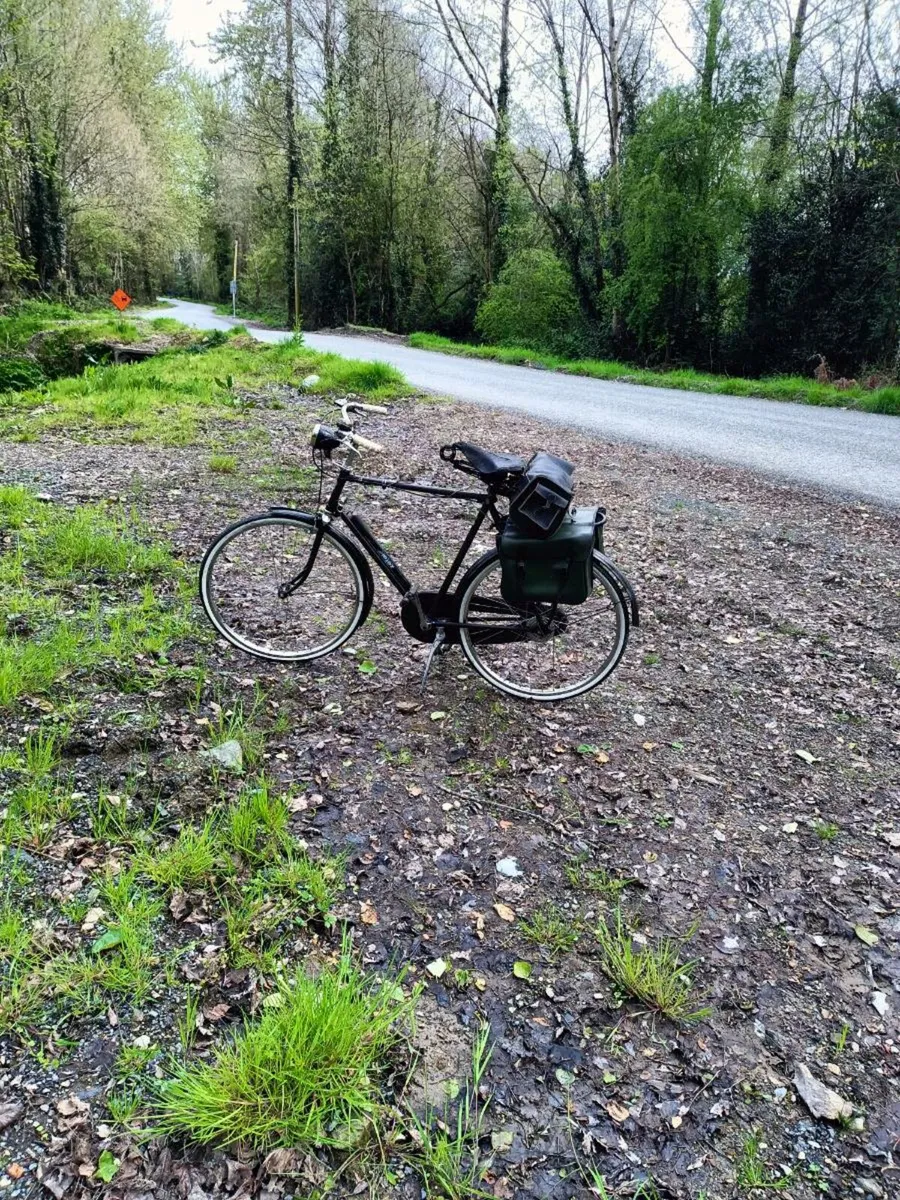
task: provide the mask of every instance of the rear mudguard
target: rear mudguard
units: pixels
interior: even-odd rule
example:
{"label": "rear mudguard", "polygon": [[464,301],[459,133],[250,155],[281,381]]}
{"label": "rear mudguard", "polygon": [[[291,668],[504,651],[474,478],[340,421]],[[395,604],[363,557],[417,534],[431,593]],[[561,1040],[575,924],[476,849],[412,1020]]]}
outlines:
{"label": "rear mudguard", "polygon": [[634,589],[630,582],[618,566],[605,554],[595,550],[594,555],[599,560],[610,575],[617,586],[623,603],[630,609],[630,616],[632,627],[640,628],[640,617],[638,603]]}
{"label": "rear mudguard", "polygon": [[268,515],[293,518],[315,526],[325,525],[329,534],[353,559],[360,573],[364,590],[362,615],[359,623],[360,627],[367,619],[371,609],[374,597],[374,580],[369,562],[359,547],[336,527],[333,519],[325,523],[320,513],[313,514],[284,507],[273,507],[268,510]]}
{"label": "rear mudguard", "polygon": [[[609,575],[616,589],[619,599],[629,615],[631,625],[636,628],[640,628],[640,618],[638,602],[632,585],[616,564],[603,553],[594,550],[594,556],[602,565]],[[497,552],[493,550],[487,552],[468,568],[457,586],[456,594],[461,597],[474,576],[480,572],[489,560],[497,556]]]}

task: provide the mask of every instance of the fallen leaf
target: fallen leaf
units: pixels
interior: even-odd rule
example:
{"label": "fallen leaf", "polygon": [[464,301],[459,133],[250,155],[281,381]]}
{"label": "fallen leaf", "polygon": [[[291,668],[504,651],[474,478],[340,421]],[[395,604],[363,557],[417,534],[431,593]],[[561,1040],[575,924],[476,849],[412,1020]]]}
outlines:
{"label": "fallen leaf", "polygon": [[614,1101],[607,1104],[606,1109],[609,1115],[617,1122],[621,1123],[629,1119],[631,1114],[627,1108]]}
{"label": "fallen leaf", "polygon": [[[880,990],[876,990],[871,993],[871,1001],[873,1006],[882,1018],[886,1018],[891,1011],[891,1007],[886,993]],[[0,1127],[2,1127],[2,1122],[0,1122]]]}
{"label": "fallen leaf", "polygon": [[422,705],[414,701],[408,700],[401,700],[396,702],[396,708],[398,712],[408,714],[413,713],[421,709]]}
{"label": "fallen leaf", "polygon": [[513,963],[513,975],[517,978],[523,980],[529,979],[532,975],[533,967],[531,963],[523,960],[520,960]]}
{"label": "fallen leaf", "polygon": [[270,1175],[276,1175],[291,1174],[297,1171],[300,1161],[300,1157],[297,1150],[289,1148],[280,1148],[270,1152],[263,1162],[263,1170]]}
{"label": "fallen leaf", "polygon": [[369,900],[360,901],[360,917],[363,924],[368,925],[378,925],[378,914],[373,904]]}
{"label": "fallen leaf", "polygon": [[25,1173],[25,1168],[16,1162],[12,1162],[7,1169],[7,1173],[12,1179],[17,1180],[21,1178]]}
{"label": "fallen leaf", "polygon": [[440,979],[446,971],[448,965],[443,958],[439,958],[426,965],[426,970],[435,978]]}
{"label": "fallen leaf", "polygon": [[574,1084],[576,1076],[571,1072],[561,1067],[556,1069],[554,1073],[557,1080],[562,1086],[568,1089]]}
{"label": "fallen leaf", "polygon": [[103,909],[99,907],[92,907],[86,913],[81,925],[81,932],[88,933],[93,931],[97,924],[105,919],[105,914]]}
{"label": "fallen leaf", "polygon": [[863,925],[859,924],[854,927],[854,931],[857,937],[866,944],[870,946],[874,946],[878,943],[879,939],[878,935]]}
{"label": "fallen leaf", "polygon": [[231,1006],[227,1003],[220,1003],[218,1004],[203,1008],[202,1012],[207,1021],[214,1023],[223,1020],[230,1011]]}
{"label": "fallen leaf", "polygon": [[91,944],[91,949],[93,953],[100,953],[109,949],[113,948],[122,942],[122,934],[121,930],[117,928],[112,928],[101,935]]}
{"label": "fallen leaf", "polygon": [[58,1112],[63,1116],[69,1117],[87,1110],[88,1106],[85,1102],[75,1096],[69,1096],[58,1101],[56,1107]]}
{"label": "fallen leaf", "polygon": [[24,1113],[24,1104],[17,1102],[13,1102],[0,1105],[0,1131],[15,1123]]}
{"label": "fallen leaf", "polygon": [[853,1113],[853,1106],[837,1093],[816,1079],[805,1064],[798,1064],[795,1069],[794,1086],[814,1117],[835,1121],[848,1119]]}
{"label": "fallen leaf", "polygon": [[795,755],[810,765],[818,761],[810,752],[804,749],[795,749]]}
{"label": "fallen leaf", "polygon": [[104,1149],[100,1154],[94,1175],[105,1183],[111,1182],[118,1172],[120,1164],[120,1160],[113,1155],[108,1149]]}
{"label": "fallen leaf", "polygon": [[501,902],[497,902],[493,906],[500,919],[507,922],[513,922],[515,919],[515,912],[511,907]]}

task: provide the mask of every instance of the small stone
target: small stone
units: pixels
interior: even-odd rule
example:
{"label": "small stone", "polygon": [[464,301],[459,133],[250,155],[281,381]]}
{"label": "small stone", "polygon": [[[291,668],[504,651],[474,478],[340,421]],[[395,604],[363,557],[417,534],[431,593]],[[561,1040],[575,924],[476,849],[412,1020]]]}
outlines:
{"label": "small stone", "polygon": [[133,1039],[132,1045],[137,1048],[142,1049],[148,1049],[151,1044],[151,1038],[147,1035],[142,1035]]}
{"label": "small stone", "polygon": [[873,1006],[882,1018],[886,1018],[891,1010],[891,1006],[887,994],[882,991],[876,990],[871,993],[871,1001]]}
{"label": "small stone", "polygon": [[857,1185],[862,1189],[863,1193],[878,1200],[886,1195],[881,1185],[876,1180],[869,1178],[860,1178]]}
{"label": "small stone", "polygon": [[795,1070],[794,1085],[814,1117],[835,1121],[849,1119],[853,1111],[852,1105],[837,1093],[829,1088],[814,1077],[805,1064],[798,1064]]}
{"label": "small stone", "polygon": [[524,873],[514,857],[505,857],[497,862],[496,867],[497,873],[509,879],[520,877]]}
{"label": "small stone", "polygon": [[320,381],[320,376],[316,374],[310,374],[302,379],[300,386],[305,390],[315,387]]}
{"label": "small stone", "polygon": [[205,751],[200,751],[203,757],[211,760],[225,769],[239,774],[243,768],[243,758],[241,744],[235,739],[230,739]]}

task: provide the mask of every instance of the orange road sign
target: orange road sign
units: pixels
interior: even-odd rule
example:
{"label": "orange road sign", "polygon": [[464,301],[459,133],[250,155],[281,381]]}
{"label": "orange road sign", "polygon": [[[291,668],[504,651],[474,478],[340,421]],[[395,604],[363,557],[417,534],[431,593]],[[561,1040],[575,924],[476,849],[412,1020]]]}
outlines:
{"label": "orange road sign", "polygon": [[123,289],[119,288],[114,292],[110,298],[113,305],[121,312],[131,303],[131,298]]}

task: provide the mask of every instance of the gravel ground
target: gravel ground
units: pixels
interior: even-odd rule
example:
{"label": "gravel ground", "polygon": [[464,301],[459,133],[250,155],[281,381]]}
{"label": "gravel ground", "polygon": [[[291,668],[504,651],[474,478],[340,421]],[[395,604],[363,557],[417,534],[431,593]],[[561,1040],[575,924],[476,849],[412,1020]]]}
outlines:
{"label": "gravel ground", "polygon": [[[413,478],[447,479],[436,449],[458,437],[506,451],[557,450],[578,464],[579,494],[608,506],[607,550],[637,586],[644,623],[615,676],[585,699],[552,708],[522,705],[484,689],[457,651],[441,660],[423,691],[419,685],[424,648],[404,638],[393,593],[379,580],[374,613],[346,653],[303,669],[272,668],[210,643],[207,686],[198,711],[176,683],[159,685],[157,727],[142,725],[145,697],[124,696],[97,680],[70,680],[90,708],[70,734],[69,763],[75,785],[119,787],[139,767],[148,774],[138,796],[164,795],[173,814],[204,811],[210,784],[187,767],[205,741],[197,716],[261,683],[267,694],[265,770],[301,794],[293,828],[313,848],[348,853],[348,886],[338,910],[373,970],[408,962],[427,984],[422,1028],[431,1075],[456,1076],[479,1019],[489,1022],[492,1042],[485,1149],[494,1155],[484,1186],[492,1196],[548,1200],[593,1196],[582,1169],[595,1162],[614,1195],[628,1196],[651,1178],[659,1198],[725,1200],[754,1193],[740,1167],[755,1136],[766,1182],[781,1181],[793,1200],[900,1195],[900,1030],[900,797],[898,713],[900,534],[894,513],[867,503],[844,503],[737,469],[545,425],[532,416],[429,401],[368,422],[364,431],[389,446],[376,469]],[[147,1034],[165,1050],[181,1001],[160,988],[149,1005],[74,1022],[55,1046],[0,1042],[0,1170],[6,1194],[73,1196],[102,1187],[77,1172],[110,1148],[122,1164],[105,1194],[125,1197],[312,1196],[321,1167],[304,1161],[296,1178],[277,1177],[239,1152],[187,1152],[110,1129],[103,1105],[117,1046]],[[238,475],[212,475],[206,450],[80,444],[57,437],[0,447],[3,481],[24,481],[57,500],[121,497],[195,562],[213,533],[237,514],[298,498],[287,487],[306,437],[313,402],[286,396],[289,407],[252,411],[222,432],[242,456]],[[620,996],[602,971],[593,929],[609,909],[609,898],[579,886],[573,864],[584,859],[629,882],[622,901],[646,939],[689,934],[696,998],[709,1015],[677,1025]],[[414,579],[434,579],[464,530],[465,505],[373,492],[358,504]],[[81,884],[92,865],[111,852],[63,828],[38,864],[45,895]],[[261,981],[212,966],[203,999],[232,1007],[206,1044],[234,1025]],[[550,903],[580,935],[572,949],[553,954],[527,940],[518,922]],[[802,1066],[848,1101],[854,1113],[842,1123],[814,1117],[794,1083]],[[216,914],[167,914],[162,944],[219,944]],[[431,978],[426,968],[440,957],[482,984]],[[418,1183],[404,1176],[375,1195],[419,1197]],[[35,718],[27,705],[9,725],[14,738]],[[365,1192],[350,1170],[333,1195]],[[522,874],[503,875],[497,864],[512,857]],[[530,979],[513,975],[517,960],[532,964]],[[361,657],[378,669],[361,676]],[[315,949],[305,935],[295,953]]]}

